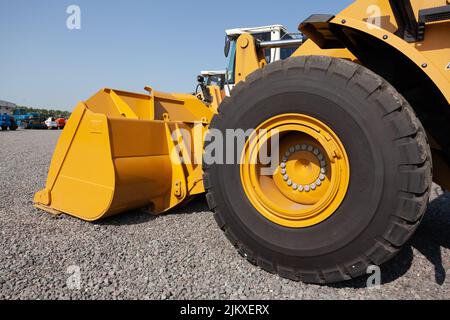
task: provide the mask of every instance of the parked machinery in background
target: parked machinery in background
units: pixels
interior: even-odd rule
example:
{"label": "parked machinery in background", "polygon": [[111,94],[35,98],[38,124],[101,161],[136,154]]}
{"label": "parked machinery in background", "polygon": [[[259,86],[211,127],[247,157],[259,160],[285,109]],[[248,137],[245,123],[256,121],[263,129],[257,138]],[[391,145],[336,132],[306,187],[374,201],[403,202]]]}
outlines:
{"label": "parked machinery in background", "polygon": [[44,118],[40,115],[37,116],[32,118],[30,118],[22,122],[21,125],[22,128],[27,129],[41,130],[48,129],[47,125],[45,123]]}
{"label": "parked machinery in background", "polygon": [[31,113],[26,111],[26,110],[18,108],[13,111],[13,115],[15,119],[18,126],[24,128],[24,124],[33,118],[40,116],[36,113]]}
{"label": "parked machinery in background", "polygon": [[[14,110],[13,114],[17,124],[17,126],[26,129],[46,129],[50,128],[55,129],[63,129],[67,121],[59,112],[52,113],[46,112],[42,113],[34,112],[30,112],[25,109],[18,108]],[[59,116],[59,118],[56,117]]]}
{"label": "parked machinery in background", "polygon": [[48,118],[45,122],[45,123],[48,129],[58,130],[58,126],[55,118],[53,117]]}
{"label": "parked machinery in background", "polygon": [[62,118],[58,118],[50,117],[45,122],[46,125],[48,129],[58,130],[60,129],[64,129],[66,123],[66,119]]}
{"label": "parked machinery in background", "polygon": [[9,130],[13,131],[17,130],[18,127],[14,117],[8,114],[4,113],[5,114],[0,115],[0,125],[1,131],[5,131],[9,129]]}
{"label": "parked machinery in background", "polygon": [[57,128],[62,130],[62,128],[63,130],[67,121],[65,118],[59,118],[57,119],[56,120]]}

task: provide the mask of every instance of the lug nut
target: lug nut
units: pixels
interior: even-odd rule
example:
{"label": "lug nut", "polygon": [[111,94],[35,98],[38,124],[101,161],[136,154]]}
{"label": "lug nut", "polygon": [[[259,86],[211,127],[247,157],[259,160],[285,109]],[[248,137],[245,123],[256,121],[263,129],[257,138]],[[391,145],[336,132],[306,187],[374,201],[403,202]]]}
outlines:
{"label": "lug nut", "polygon": [[[281,173],[285,182],[286,182],[288,186],[292,188],[294,191],[297,190],[300,192],[307,191],[305,192],[310,192],[311,190],[315,190],[323,184],[323,182],[326,178],[325,174],[327,170],[327,163],[324,156],[321,152],[319,148],[315,148],[314,146],[306,144],[297,144],[297,145],[290,147],[283,158],[283,161],[280,165],[281,169]],[[314,154],[317,158],[321,166],[320,170],[320,174],[318,178],[315,182],[311,184],[306,186],[297,184],[291,179],[287,173],[287,162],[290,156],[299,151],[306,151],[306,150]]]}

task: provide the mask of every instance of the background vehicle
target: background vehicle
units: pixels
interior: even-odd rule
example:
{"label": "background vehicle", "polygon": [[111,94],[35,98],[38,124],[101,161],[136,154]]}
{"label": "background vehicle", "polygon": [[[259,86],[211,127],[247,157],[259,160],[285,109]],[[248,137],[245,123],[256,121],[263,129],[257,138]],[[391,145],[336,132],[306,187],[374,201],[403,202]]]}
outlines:
{"label": "background vehicle", "polygon": [[47,125],[45,123],[45,119],[38,115],[37,117],[31,118],[21,122],[21,126],[22,128],[30,130],[31,129],[35,130],[39,130],[48,129]]}
{"label": "background vehicle", "polygon": [[18,128],[16,123],[14,117],[5,113],[1,115],[0,116],[0,127],[2,131],[6,131],[8,129],[12,131],[14,131]]}
{"label": "background vehicle", "polygon": [[48,129],[56,129],[56,131],[59,127],[57,122],[55,118],[53,117],[48,118],[45,122],[45,123]]}
{"label": "background vehicle", "polygon": [[57,118],[59,119],[56,119],[57,128],[60,129],[64,129],[66,123],[66,119],[62,118]]}
{"label": "background vehicle", "polygon": [[48,129],[48,128],[45,123],[43,123],[39,121],[33,120],[29,120],[28,122],[22,123],[23,128],[29,130],[33,129],[34,130],[39,130]]}
{"label": "background vehicle", "polygon": [[[61,136],[50,169],[46,188],[35,195],[35,202],[38,207],[53,213],[63,212],[88,221],[92,221],[133,209],[145,207],[154,214],[160,214],[185,203],[193,196],[204,193],[219,226],[241,255],[255,265],[286,278],[313,283],[332,283],[365,275],[369,266],[383,264],[394,256],[415,232],[425,213],[433,180],[450,189],[450,74],[447,67],[450,54],[450,7],[445,0],[413,1],[358,0],[337,15],[312,15],[299,26],[308,39],[288,59],[267,63],[267,51],[296,43],[295,39],[284,41],[260,41],[247,33],[227,40],[225,50],[230,58],[228,73],[236,86],[218,107],[193,95],[160,93],[147,86],[148,95],[105,89],[77,106]],[[219,162],[201,164],[203,150],[207,154],[216,145],[210,134],[220,133],[223,138],[232,129],[252,132],[241,147],[223,148],[223,159],[233,159],[225,165]],[[275,138],[280,140],[279,148],[267,148],[280,163],[267,175],[267,165],[257,158]],[[205,141],[192,152],[190,137],[206,135]],[[372,4],[380,8],[380,19],[372,19],[366,8]],[[174,161],[174,154],[186,159],[200,154],[200,161]],[[259,130],[269,134],[260,137]]]}
{"label": "background vehicle", "polygon": [[18,126],[22,127],[24,126],[23,122],[26,122],[32,119],[39,117],[39,114],[37,113],[31,113],[26,111],[22,109],[16,109],[13,111],[13,115],[18,125]]}
{"label": "background vehicle", "polygon": [[224,88],[226,83],[225,79],[226,75],[226,70],[221,70],[219,71],[201,71],[200,76],[204,77],[204,81],[206,86],[210,86],[214,85],[220,87],[220,88]]}
{"label": "background vehicle", "polygon": [[47,129],[44,116],[43,116],[36,112],[27,112],[26,110],[22,109],[14,109],[13,114],[18,126],[24,129]]}

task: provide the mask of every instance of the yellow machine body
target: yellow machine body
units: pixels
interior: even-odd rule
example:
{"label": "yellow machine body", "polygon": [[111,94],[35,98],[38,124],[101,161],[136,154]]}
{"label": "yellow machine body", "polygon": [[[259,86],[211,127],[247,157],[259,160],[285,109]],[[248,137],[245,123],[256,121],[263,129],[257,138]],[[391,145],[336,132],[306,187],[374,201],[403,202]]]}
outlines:
{"label": "yellow machine body", "polygon": [[[391,57],[389,52],[392,48],[404,61],[412,62],[416,70],[411,69],[398,77],[406,79],[410,78],[417,69],[428,77],[428,82],[442,95],[441,104],[430,99],[425,107],[437,110],[436,111],[427,111],[425,118],[439,117],[442,112],[449,114],[450,92],[450,19],[426,23],[426,32],[423,40],[415,42],[408,42],[395,34],[399,27],[389,0],[358,0],[349,6],[327,23],[330,30],[337,28],[346,32],[353,30],[360,33],[364,39],[370,42],[378,41],[386,44],[386,52],[380,51],[376,58],[380,61],[387,60]],[[430,142],[433,156],[434,180],[445,188],[450,190],[450,164],[448,160],[448,150],[447,157],[443,156],[443,151],[449,145],[442,145],[433,134],[437,127],[448,124],[440,124],[430,125],[424,123]],[[323,55],[348,59],[360,63],[351,48],[320,48],[313,40],[308,40],[291,56],[314,55]],[[419,10],[449,6],[450,2],[446,0],[410,0],[411,6],[416,20],[419,21]],[[353,46],[358,47],[361,43],[354,43]],[[421,112],[413,105],[417,112]],[[442,108],[438,112],[439,104]],[[374,72],[379,73],[375,68]]]}
{"label": "yellow machine body", "polygon": [[[450,20],[446,22],[427,25],[427,37],[422,41],[415,43],[408,43],[394,34],[398,28],[397,23],[388,0],[360,0],[355,2],[333,18],[329,23],[361,31],[386,43],[400,52],[408,59],[412,61],[430,77],[450,104],[450,70],[449,66],[450,60]],[[252,36],[248,34],[240,37],[237,48],[236,67],[237,82],[244,80],[247,75],[266,65],[265,61],[254,45],[249,40]],[[358,60],[348,48],[338,48],[324,49],[319,47],[314,41],[308,40],[291,56],[318,55],[330,56],[356,61]],[[420,9],[438,7],[449,3],[445,0],[412,0],[411,2],[414,12],[418,13]]]}
{"label": "yellow machine body", "polygon": [[[50,168],[45,189],[37,193],[34,200],[37,207],[53,213],[66,213],[85,220],[92,221],[122,212],[138,208],[146,208],[156,214],[164,212],[188,200],[194,195],[204,193],[201,160],[203,145],[195,142],[195,136],[204,135],[212,118],[225,95],[217,88],[211,88],[214,103],[206,104],[194,95],[182,94],[164,94],[148,88],[149,94],[140,94],[104,89],[85,102],[79,104],[74,111],[57,145]],[[394,34],[398,27],[388,0],[358,0],[334,17],[326,24],[359,31],[371,39],[382,41],[400,53],[426,74],[445,99],[450,103],[450,29],[448,21],[428,24],[425,41],[409,43]],[[244,34],[237,40],[235,68],[236,83],[243,80],[256,69],[265,67],[266,62],[252,35]],[[312,40],[307,40],[293,55],[325,55],[352,60],[358,63],[358,59],[351,48],[322,48]],[[435,176],[441,177],[441,183],[450,189],[449,164],[439,156],[440,143],[430,137],[435,159]],[[411,0],[415,13],[420,9],[447,5],[447,0]],[[192,161],[175,161],[174,158],[189,159]],[[380,25],[375,25],[370,21],[378,21]]]}
{"label": "yellow machine body", "polygon": [[[450,21],[436,23],[427,25],[426,36],[424,40],[419,42],[408,43],[395,35],[398,27],[394,14],[388,0],[360,0],[355,2],[333,18],[329,23],[358,30],[387,43],[390,47],[394,48],[400,52],[408,59],[412,61],[431,78],[450,104],[450,70],[447,68],[450,62]],[[412,0],[411,5],[418,21],[418,12],[422,9],[444,6],[450,3],[446,0]],[[292,56],[311,54],[311,49],[306,46],[302,46]],[[333,55],[338,57],[342,57],[338,51],[335,51]],[[323,53],[327,51],[320,50],[317,54]]]}
{"label": "yellow machine body", "polygon": [[[437,101],[427,100],[425,108],[436,109],[423,117],[428,118],[439,117],[442,112],[449,113],[450,93],[450,19],[426,24],[426,35],[423,40],[415,42],[408,42],[395,34],[399,28],[396,18],[389,0],[358,0],[336,15],[330,17],[329,21],[319,22],[317,27],[321,33],[316,39],[309,39],[294,52],[292,56],[318,55],[335,57],[345,59],[364,64],[353,50],[362,47],[363,43],[357,43],[362,40],[370,42],[378,42],[383,43],[386,51],[380,50],[375,58],[387,66],[393,50],[397,53],[401,60],[411,62],[415,70],[410,69],[397,78],[409,79],[417,70],[428,78],[428,82],[442,95],[440,111]],[[238,41],[236,53],[236,81],[242,81],[250,73],[266,65],[255,46],[248,45],[251,35],[242,35]],[[443,154],[444,149],[449,149],[448,145],[443,144],[430,132],[441,126],[447,126],[447,123],[428,125],[424,123],[427,130],[433,154],[434,180],[446,189],[450,189],[450,164],[447,158]],[[362,37],[352,43],[353,48],[325,45],[321,47],[318,43],[330,36],[333,29],[343,33],[351,31],[358,32]],[[419,20],[419,10],[447,6],[450,2],[446,0],[411,0],[411,6],[417,21]],[[309,25],[300,24],[300,30],[308,35]],[[377,69],[371,69],[377,74]]]}

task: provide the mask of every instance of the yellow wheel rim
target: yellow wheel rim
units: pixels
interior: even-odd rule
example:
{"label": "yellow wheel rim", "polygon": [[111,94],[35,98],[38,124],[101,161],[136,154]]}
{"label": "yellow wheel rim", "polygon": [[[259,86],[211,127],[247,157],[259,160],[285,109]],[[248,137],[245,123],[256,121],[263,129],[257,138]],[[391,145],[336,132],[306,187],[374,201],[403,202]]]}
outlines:
{"label": "yellow wheel rim", "polygon": [[[321,223],[334,214],[344,199],[348,188],[350,176],[350,168],[347,154],[342,143],[334,131],[322,122],[309,116],[298,114],[283,114],[270,119],[259,126],[245,144],[240,165],[241,173],[241,181],[245,192],[252,205],[267,219],[282,226],[294,228],[305,228]],[[269,161],[261,161],[269,156],[273,159],[278,160],[277,164],[263,164]],[[279,147],[274,149],[272,141],[279,141]]]}

